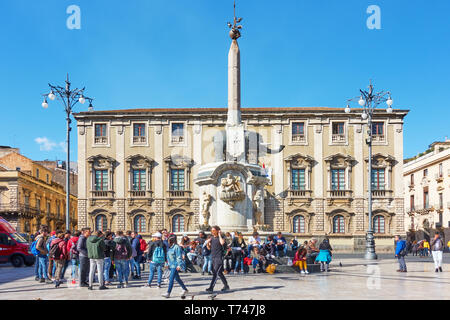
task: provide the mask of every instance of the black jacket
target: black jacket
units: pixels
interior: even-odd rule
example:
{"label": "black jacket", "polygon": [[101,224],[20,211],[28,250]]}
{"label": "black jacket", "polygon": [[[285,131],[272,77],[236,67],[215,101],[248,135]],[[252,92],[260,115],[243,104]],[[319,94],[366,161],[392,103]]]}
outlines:
{"label": "black jacket", "polygon": [[109,258],[114,259],[114,250],[116,246],[116,242],[113,241],[115,240],[105,240],[105,258]]}

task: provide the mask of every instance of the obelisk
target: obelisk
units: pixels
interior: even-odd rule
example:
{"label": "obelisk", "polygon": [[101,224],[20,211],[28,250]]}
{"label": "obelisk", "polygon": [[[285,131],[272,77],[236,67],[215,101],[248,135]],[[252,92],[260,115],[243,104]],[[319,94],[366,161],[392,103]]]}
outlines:
{"label": "obelisk", "polygon": [[245,140],[244,127],[241,118],[241,98],[240,75],[240,52],[237,40],[241,35],[239,30],[243,27],[237,24],[242,21],[242,18],[237,18],[235,13],[233,26],[231,23],[228,24],[231,29],[229,34],[232,41],[228,56],[228,106],[226,130],[226,135],[227,139],[226,146],[226,160],[229,161],[245,162]]}

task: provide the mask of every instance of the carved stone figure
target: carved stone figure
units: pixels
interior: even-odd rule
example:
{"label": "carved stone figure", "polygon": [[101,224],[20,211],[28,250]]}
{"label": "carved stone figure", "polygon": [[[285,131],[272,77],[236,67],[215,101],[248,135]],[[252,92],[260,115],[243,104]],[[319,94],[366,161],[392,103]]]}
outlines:
{"label": "carved stone figure", "polygon": [[221,185],[222,189],[220,195],[220,199],[228,204],[233,207],[235,203],[244,199],[245,199],[245,194],[242,189],[240,183],[240,176],[235,177],[230,174],[227,174],[227,177],[221,180]]}
{"label": "carved stone figure", "polygon": [[205,192],[203,192],[203,197],[201,206],[202,210],[202,215],[204,219],[203,225],[206,227],[208,227],[209,226],[210,212],[209,210],[211,205],[211,199],[212,199],[211,195],[210,195]]}
{"label": "carved stone figure", "polygon": [[258,226],[263,224],[262,219],[263,203],[264,199],[262,190],[257,190],[253,198],[253,206],[254,210],[255,224],[258,225]]}

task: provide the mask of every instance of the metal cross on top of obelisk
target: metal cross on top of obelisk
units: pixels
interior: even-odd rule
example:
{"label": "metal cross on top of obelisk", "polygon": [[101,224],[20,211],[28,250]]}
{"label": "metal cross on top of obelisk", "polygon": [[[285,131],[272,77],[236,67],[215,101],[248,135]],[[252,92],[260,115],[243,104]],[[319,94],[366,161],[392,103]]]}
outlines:
{"label": "metal cross on top of obelisk", "polygon": [[231,39],[236,40],[241,36],[240,31],[238,30],[242,29],[242,25],[238,25],[242,20],[242,18],[237,18],[236,15],[236,1],[234,0],[234,21],[232,25],[229,21],[228,24],[229,28],[231,29],[230,34]]}

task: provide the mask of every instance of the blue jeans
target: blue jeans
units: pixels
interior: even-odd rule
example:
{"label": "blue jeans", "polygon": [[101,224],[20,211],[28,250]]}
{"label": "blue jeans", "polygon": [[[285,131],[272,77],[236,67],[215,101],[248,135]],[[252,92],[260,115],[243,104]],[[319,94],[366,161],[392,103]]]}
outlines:
{"label": "blue jeans", "polygon": [[243,257],[241,256],[237,257],[236,256],[235,268],[234,266],[234,271],[237,272],[237,271],[240,266],[240,269],[243,273]]}
{"label": "blue jeans", "polygon": [[35,277],[39,277],[39,260],[38,262],[39,257],[37,256],[35,256],[35,267],[34,271],[35,273]]}
{"label": "blue jeans", "polygon": [[132,263],[134,267],[136,270],[136,275],[140,277],[141,275],[140,261],[140,257],[139,255],[137,256],[132,259]]}
{"label": "blue jeans", "polygon": [[180,277],[178,271],[177,272],[176,268],[170,268],[170,273],[171,271],[169,278],[168,293],[170,294],[172,290],[174,282],[175,279],[178,283],[179,283],[183,290],[187,290],[187,289]]}
{"label": "blue jeans", "polygon": [[42,279],[44,278],[49,279],[47,271],[48,269],[48,259],[47,255],[38,255],[38,261],[39,265],[38,274],[39,278]]}
{"label": "blue jeans", "polygon": [[79,264],[79,260],[77,259],[71,259],[72,274],[71,275],[72,279],[76,279],[76,275],[78,268]]}
{"label": "blue jeans", "polygon": [[126,261],[126,265],[124,271],[124,275],[126,276],[127,282],[130,274],[130,272],[132,272],[133,271],[132,266],[133,261],[132,263],[133,258],[132,258],[128,260],[124,260]]}
{"label": "blue jeans", "polygon": [[115,265],[118,276],[118,279],[119,283],[124,283],[122,282],[128,283],[128,276],[127,269],[129,266],[129,260],[115,260]]}
{"label": "blue jeans", "polygon": [[407,269],[405,261],[404,256],[398,256],[397,259],[398,257],[399,267],[400,265],[400,270],[405,271],[407,271]]}
{"label": "blue jeans", "polygon": [[253,257],[252,263],[253,269],[257,269],[256,268],[259,264],[261,269],[262,269],[262,261],[258,260],[260,259],[254,258]]}
{"label": "blue jeans", "polygon": [[[204,272],[211,272],[212,268],[212,260],[211,255],[207,255],[209,256],[204,256],[204,262],[202,270]],[[209,270],[206,270],[207,269]]]}
{"label": "blue jeans", "polygon": [[104,281],[106,282],[110,282],[109,271],[110,271],[111,263],[111,258],[107,257],[105,257],[104,260],[104,271],[103,269],[104,277]]}
{"label": "blue jeans", "polygon": [[155,270],[157,270],[158,274],[158,277],[157,282],[160,286],[162,279],[162,270],[164,266],[164,263],[156,263],[150,262],[149,265],[150,274],[149,275],[148,283],[150,286],[152,282],[154,277]]}

